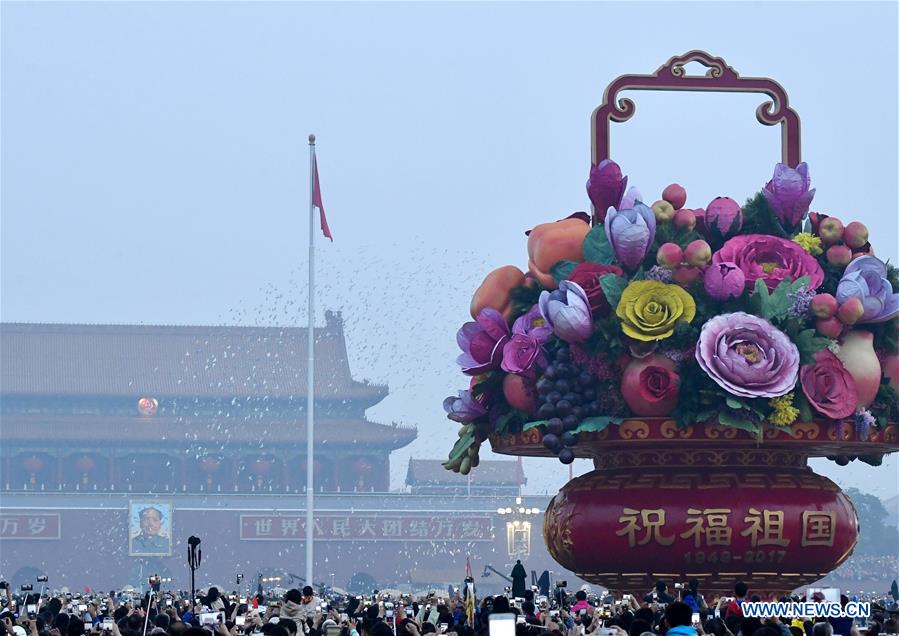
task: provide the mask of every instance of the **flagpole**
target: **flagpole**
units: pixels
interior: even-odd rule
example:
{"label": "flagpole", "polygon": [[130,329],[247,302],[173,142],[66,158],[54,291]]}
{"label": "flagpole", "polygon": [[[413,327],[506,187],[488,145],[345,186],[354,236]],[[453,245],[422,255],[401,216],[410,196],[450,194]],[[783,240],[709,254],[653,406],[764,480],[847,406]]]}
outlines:
{"label": "flagpole", "polygon": [[307,347],[308,353],[307,376],[306,469],[306,513],[305,534],[306,562],[305,573],[306,585],[313,585],[314,541],[314,420],[314,299],[314,209],[313,202],[315,163],[315,134],[310,134],[308,138],[310,151],[309,178],[309,263]]}

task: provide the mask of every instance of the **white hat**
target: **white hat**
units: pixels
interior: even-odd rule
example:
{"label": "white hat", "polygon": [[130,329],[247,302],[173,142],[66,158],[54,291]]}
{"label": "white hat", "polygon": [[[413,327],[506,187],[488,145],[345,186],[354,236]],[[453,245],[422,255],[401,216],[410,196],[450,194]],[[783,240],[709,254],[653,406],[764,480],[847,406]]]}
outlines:
{"label": "white hat", "polygon": [[26,636],[26,633],[25,628],[19,625],[14,625],[13,627],[14,633],[15,631],[16,636]]}

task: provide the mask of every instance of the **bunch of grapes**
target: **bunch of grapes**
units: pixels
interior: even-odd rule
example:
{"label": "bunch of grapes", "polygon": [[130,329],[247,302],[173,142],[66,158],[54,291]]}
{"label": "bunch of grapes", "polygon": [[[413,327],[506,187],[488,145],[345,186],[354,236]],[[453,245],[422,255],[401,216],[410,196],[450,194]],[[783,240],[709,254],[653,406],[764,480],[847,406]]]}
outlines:
{"label": "bunch of grapes", "polygon": [[549,363],[542,376],[536,383],[536,387],[540,404],[537,414],[540,419],[547,420],[547,432],[544,436],[543,443],[546,448],[556,453],[563,464],[570,464],[574,459],[574,453],[571,447],[577,443],[577,435],[573,432],[584,418],[602,414],[599,398],[601,385],[595,376],[572,362],[571,353],[566,344],[554,350],[547,353]]}

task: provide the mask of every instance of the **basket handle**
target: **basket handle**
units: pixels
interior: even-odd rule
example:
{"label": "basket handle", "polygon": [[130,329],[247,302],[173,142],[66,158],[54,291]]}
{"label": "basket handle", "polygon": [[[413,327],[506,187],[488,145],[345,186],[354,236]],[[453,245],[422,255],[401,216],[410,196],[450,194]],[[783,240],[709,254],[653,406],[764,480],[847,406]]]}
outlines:
{"label": "basket handle", "polygon": [[[606,88],[603,103],[593,111],[592,119],[592,163],[597,164],[610,157],[609,138],[609,121],[626,122],[635,114],[636,106],[632,100],[618,97],[619,92],[625,90],[663,90],[760,93],[770,96],[771,100],[763,103],[756,109],[756,118],[760,123],[770,126],[780,123],[782,130],[782,162],[793,169],[801,162],[800,121],[798,114],[789,106],[787,93],[779,83],[769,78],[743,78],[720,57],[714,57],[704,51],[694,50],[671,59],[652,74],[646,75],[621,75]],[[687,76],[684,65],[694,60],[708,68],[704,76]]]}

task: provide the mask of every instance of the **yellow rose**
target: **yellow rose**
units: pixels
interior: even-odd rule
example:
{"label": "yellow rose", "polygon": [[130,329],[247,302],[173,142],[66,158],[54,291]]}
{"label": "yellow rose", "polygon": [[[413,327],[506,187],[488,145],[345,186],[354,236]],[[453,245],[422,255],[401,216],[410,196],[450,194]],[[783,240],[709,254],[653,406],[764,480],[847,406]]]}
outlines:
{"label": "yellow rose", "polygon": [[671,336],[676,326],[681,322],[691,322],[695,315],[695,302],[688,292],[677,285],[650,280],[631,281],[624,290],[616,309],[617,316],[621,319],[623,332],[629,337],[643,341],[661,340]]}

